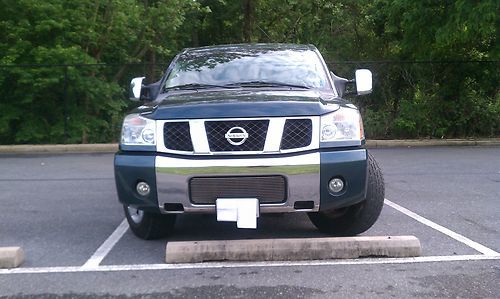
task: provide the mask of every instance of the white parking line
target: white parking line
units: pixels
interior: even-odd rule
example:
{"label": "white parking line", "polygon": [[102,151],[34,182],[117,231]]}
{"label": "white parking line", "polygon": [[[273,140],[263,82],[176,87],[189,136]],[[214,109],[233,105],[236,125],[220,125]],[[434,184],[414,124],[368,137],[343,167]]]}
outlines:
{"label": "white parking line", "polygon": [[442,226],[419,215],[385,198],[385,204],[414,219],[419,222],[436,230],[464,244],[476,250],[485,255],[490,256],[500,256],[499,253],[491,249],[468,238]]}
{"label": "white parking line", "polygon": [[223,268],[271,267],[312,266],[355,265],[396,264],[407,264],[437,262],[473,261],[488,260],[500,260],[500,254],[497,252],[448,229],[417,214],[385,198],[385,204],[422,223],[482,253],[482,255],[462,255],[440,256],[426,256],[407,258],[371,258],[332,260],[295,261],[255,262],[214,262],[187,264],[147,264],[125,265],[110,265],[100,266],[101,262],[108,254],[125,233],[129,227],[125,218],[115,230],[96,251],[83,266],[77,267],[42,267],[26,268],[0,269],[0,275],[5,274],[36,274],[59,273],[94,272],[133,271],[156,270],[208,269]]}
{"label": "white parking line", "polygon": [[441,262],[471,261],[492,260],[500,260],[500,256],[472,255],[455,255],[451,256],[428,256],[408,258],[370,258],[352,259],[336,260],[291,261],[275,262],[218,262],[185,264],[148,264],[126,265],[110,265],[91,267],[48,267],[28,268],[0,269],[0,275],[5,274],[36,274],[59,273],[94,272],[138,271],[151,270],[174,270],[197,269],[237,268],[262,267],[281,267],[304,266],[322,266],[345,265],[364,265],[387,264],[413,264],[418,263]]}
{"label": "white parking line", "polygon": [[85,269],[88,268],[94,268],[100,265],[102,261],[112,249],[125,233],[129,227],[129,226],[125,218],[121,223],[115,230],[104,242],[87,261],[81,268]]}

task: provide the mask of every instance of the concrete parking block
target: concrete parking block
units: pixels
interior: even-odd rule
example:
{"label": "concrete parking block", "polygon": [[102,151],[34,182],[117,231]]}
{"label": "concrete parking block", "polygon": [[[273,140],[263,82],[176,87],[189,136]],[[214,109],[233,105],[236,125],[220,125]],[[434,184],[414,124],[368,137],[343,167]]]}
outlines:
{"label": "concrete parking block", "polygon": [[24,260],[24,252],[22,248],[20,247],[0,247],[0,269],[5,268],[15,268],[22,264]]}
{"label": "concrete parking block", "polygon": [[340,259],[367,257],[413,257],[421,255],[421,247],[419,239],[414,236],[361,236],[355,237],[309,238],[267,239],[239,240],[193,241],[168,242],[166,248],[166,263],[193,263],[213,261],[282,261],[305,260]]}

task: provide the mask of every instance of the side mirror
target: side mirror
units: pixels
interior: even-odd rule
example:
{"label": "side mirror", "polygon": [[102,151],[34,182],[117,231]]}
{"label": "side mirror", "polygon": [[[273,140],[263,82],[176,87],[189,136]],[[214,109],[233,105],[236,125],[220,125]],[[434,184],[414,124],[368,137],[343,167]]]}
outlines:
{"label": "side mirror", "polygon": [[129,96],[130,100],[134,101],[138,101],[141,100],[141,93],[143,85],[143,79],[144,81],[145,77],[138,77],[132,79],[130,85],[130,89]]}
{"label": "side mirror", "polygon": [[363,95],[370,94],[372,91],[372,74],[370,70],[366,69],[360,69],[355,71],[355,79],[357,95]]}

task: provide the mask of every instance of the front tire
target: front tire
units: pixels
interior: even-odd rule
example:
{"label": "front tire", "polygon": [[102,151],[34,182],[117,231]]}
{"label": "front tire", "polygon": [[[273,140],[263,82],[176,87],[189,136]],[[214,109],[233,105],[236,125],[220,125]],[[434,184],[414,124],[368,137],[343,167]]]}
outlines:
{"label": "front tire", "polygon": [[365,200],[355,205],[339,209],[327,211],[308,213],[310,220],[320,231],[336,236],[353,236],[366,231],[376,222],[382,210],[385,194],[385,187],[382,172],[376,161],[371,154],[368,153],[368,183],[366,196]]}
{"label": "front tire", "polygon": [[160,239],[169,236],[173,232],[175,224],[176,216],[175,214],[163,214],[150,212],[134,208],[124,204],[124,210],[126,218],[133,233],[138,237],[145,240]]}

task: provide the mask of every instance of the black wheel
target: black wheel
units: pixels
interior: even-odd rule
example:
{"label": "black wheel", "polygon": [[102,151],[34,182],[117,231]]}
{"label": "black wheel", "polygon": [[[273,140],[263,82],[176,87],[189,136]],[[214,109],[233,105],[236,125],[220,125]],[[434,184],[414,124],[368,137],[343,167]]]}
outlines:
{"label": "black wheel", "polygon": [[376,161],[371,154],[368,154],[368,183],[366,196],[365,200],[355,205],[339,209],[329,211],[308,213],[310,220],[320,231],[336,236],[353,236],[361,233],[367,230],[375,223],[379,216],[383,206],[385,191],[383,176],[381,170]]}
{"label": "black wheel", "polygon": [[157,239],[166,237],[172,233],[175,225],[176,214],[164,214],[148,212],[125,205],[124,204],[124,209],[127,220],[132,231],[139,238],[147,240]]}

